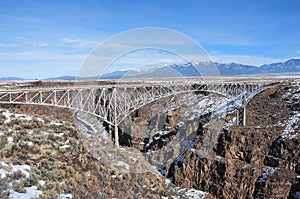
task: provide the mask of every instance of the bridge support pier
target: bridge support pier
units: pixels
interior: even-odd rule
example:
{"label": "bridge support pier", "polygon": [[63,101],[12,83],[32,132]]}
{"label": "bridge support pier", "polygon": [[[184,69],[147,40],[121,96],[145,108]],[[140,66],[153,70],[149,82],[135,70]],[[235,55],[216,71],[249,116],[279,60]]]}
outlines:
{"label": "bridge support pier", "polygon": [[243,126],[246,126],[246,104],[243,109]]}
{"label": "bridge support pier", "polygon": [[118,129],[117,125],[116,124],[114,128],[115,138],[115,144],[118,148],[119,146],[119,142]]}
{"label": "bridge support pier", "polygon": [[112,141],[113,140],[112,131],[112,127],[109,123],[108,127],[110,140]]}

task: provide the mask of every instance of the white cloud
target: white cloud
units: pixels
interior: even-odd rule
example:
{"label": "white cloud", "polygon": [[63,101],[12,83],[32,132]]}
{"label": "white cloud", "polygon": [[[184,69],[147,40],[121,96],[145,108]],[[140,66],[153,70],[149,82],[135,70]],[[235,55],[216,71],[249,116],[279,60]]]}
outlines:
{"label": "white cloud", "polygon": [[44,22],[42,20],[38,18],[28,17],[23,17],[18,19],[20,20],[27,23],[39,23]]}
{"label": "white cloud", "polygon": [[77,39],[65,38],[61,38],[60,41],[66,44],[70,44],[75,46],[79,48],[91,48],[96,47],[96,45],[100,42],[96,41],[88,40]]}
{"label": "white cloud", "polygon": [[87,55],[77,54],[73,54],[69,55],[56,53],[46,52],[0,52],[0,60],[3,61],[22,61],[26,60],[37,61],[43,61],[47,60],[60,61],[68,61],[77,60],[82,61],[85,57]]}
{"label": "white cloud", "polygon": [[22,44],[22,45],[26,45],[40,47],[44,47],[48,46],[48,43],[40,41],[33,41],[25,37],[19,36],[16,37],[16,42]]}
{"label": "white cloud", "polygon": [[18,45],[17,44],[9,43],[0,43],[0,47],[6,48],[9,47],[17,47]]}
{"label": "white cloud", "polygon": [[48,46],[48,43],[42,42],[40,42],[35,45],[42,47]]}
{"label": "white cloud", "polygon": [[59,76],[64,75],[76,75],[82,63],[86,56],[87,55],[81,54],[66,54],[50,52],[0,52],[0,68],[2,72],[0,76],[17,76],[25,78],[43,78]]}

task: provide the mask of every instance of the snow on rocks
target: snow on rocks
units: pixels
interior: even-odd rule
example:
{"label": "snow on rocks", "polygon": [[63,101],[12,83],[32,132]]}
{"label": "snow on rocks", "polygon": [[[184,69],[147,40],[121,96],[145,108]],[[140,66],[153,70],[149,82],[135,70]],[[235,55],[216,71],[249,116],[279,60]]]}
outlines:
{"label": "snow on rocks", "polygon": [[263,175],[259,177],[258,182],[265,182],[265,181],[270,174],[274,173],[274,172],[278,169],[273,167],[271,168],[267,168],[263,174]]}
{"label": "snow on rocks", "polygon": [[191,189],[189,191],[188,189],[185,193],[186,196],[190,199],[199,199],[204,198],[202,199],[206,198],[207,194],[207,193],[204,192],[199,190]]}
{"label": "snow on rocks", "polygon": [[292,116],[287,123],[286,127],[281,134],[281,137],[284,139],[288,138],[289,139],[293,139],[299,137],[299,132],[297,131],[295,131],[296,124],[299,122],[300,118],[300,113],[297,114]]}
{"label": "snow on rocks", "polygon": [[172,193],[172,198],[175,199],[205,199],[208,195],[208,193],[198,190],[194,189],[180,188],[176,187],[175,189],[176,191],[173,195]]}

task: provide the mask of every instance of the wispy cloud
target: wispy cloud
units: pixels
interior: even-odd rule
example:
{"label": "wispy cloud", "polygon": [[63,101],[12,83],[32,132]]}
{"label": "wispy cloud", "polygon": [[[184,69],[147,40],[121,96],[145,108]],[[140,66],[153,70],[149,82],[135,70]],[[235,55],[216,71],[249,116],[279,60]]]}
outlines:
{"label": "wispy cloud", "polygon": [[20,36],[18,36],[15,38],[17,43],[24,45],[26,45],[38,47],[44,47],[48,46],[48,43],[40,41],[34,41],[28,38]]}
{"label": "wispy cloud", "polygon": [[19,45],[12,43],[0,43],[0,47],[5,48],[16,47]]}
{"label": "wispy cloud", "polygon": [[24,46],[40,47],[44,47],[48,46],[48,43],[40,41],[34,41],[28,38],[21,36],[16,36],[13,40],[1,43],[0,42],[0,47],[7,48],[19,47]]}
{"label": "wispy cloud", "polygon": [[19,20],[24,22],[27,23],[39,23],[43,22],[43,20],[38,18],[30,17],[21,17],[23,18],[19,18]]}
{"label": "wispy cloud", "polygon": [[65,38],[61,38],[60,41],[66,44],[69,44],[79,48],[92,48],[96,46],[99,42],[97,41],[88,40],[78,39]]}
{"label": "wispy cloud", "polygon": [[0,61],[23,61],[27,60],[36,61],[69,61],[76,60],[80,61],[84,60],[84,59],[86,55],[78,54],[73,54],[69,55],[56,53],[46,52],[0,52]]}

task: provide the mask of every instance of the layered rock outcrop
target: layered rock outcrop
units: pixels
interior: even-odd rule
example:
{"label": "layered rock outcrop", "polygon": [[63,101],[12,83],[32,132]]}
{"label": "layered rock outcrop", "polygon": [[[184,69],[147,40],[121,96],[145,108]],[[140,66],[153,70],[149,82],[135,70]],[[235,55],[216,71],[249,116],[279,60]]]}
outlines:
{"label": "layered rock outcrop", "polygon": [[[253,98],[247,106],[246,112],[247,116],[246,126],[230,126],[228,130],[224,128],[213,148],[206,156],[201,153],[201,146],[205,144],[202,138],[207,132],[207,127],[202,129],[201,135],[194,147],[186,151],[184,158],[180,161],[177,160],[168,166],[166,175],[175,185],[184,187],[193,188],[207,192],[218,198],[294,198],[299,197],[300,188],[299,186],[300,178],[299,167],[300,163],[299,156],[299,122],[295,110],[300,99],[294,97],[299,94],[297,83],[285,83],[264,91]],[[235,114],[229,115],[227,118],[233,118]],[[293,129],[284,134],[287,128]]]}

